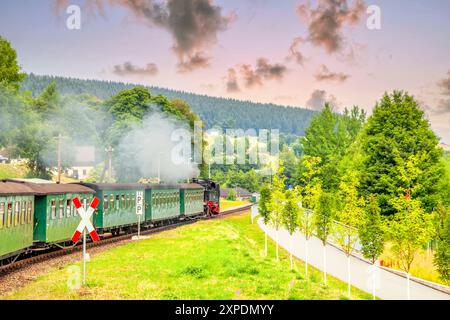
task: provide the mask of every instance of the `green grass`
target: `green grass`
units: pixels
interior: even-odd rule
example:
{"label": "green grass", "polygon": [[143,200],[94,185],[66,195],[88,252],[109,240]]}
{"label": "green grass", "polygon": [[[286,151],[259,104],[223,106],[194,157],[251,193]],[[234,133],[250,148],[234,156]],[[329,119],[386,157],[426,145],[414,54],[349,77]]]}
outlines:
{"label": "green grass", "polygon": [[27,169],[25,165],[20,165],[4,164],[0,164],[0,179],[15,178],[21,178],[25,177],[27,173]]}
{"label": "green grass", "polygon": [[[346,283],[328,276],[328,287],[322,285],[323,274],[311,267],[307,280],[303,272],[304,264],[296,260],[296,270],[289,270],[289,258],[285,251],[281,250],[281,261],[276,263],[274,243],[270,243],[269,257],[264,257],[264,235],[255,224],[251,225],[249,215],[245,214],[220,220],[208,220],[153,236],[149,239],[115,248],[94,257],[88,265],[87,287],[79,289],[69,289],[67,284],[69,275],[68,269],[75,267],[71,265],[58,270],[53,270],[5,298],[12,299],[227,299],[346,299]],[[354,288],[352,292],[354,299],[371,299],[370,295]]]}
{"label": "green grass", "polygon": [[226,210],[235,207],[247,204],[250,202],[248,201],[232,201],[224,199],[221,199],[220,202],[220,206],[221,210]]}

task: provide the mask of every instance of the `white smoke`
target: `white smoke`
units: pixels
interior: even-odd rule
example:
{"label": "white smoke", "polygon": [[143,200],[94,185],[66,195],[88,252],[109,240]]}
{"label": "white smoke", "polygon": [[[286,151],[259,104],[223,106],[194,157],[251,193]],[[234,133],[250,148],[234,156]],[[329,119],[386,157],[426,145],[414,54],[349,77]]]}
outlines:
{"label": "white smoke", "polygon": [[[158,167],[161,181],[167,183],[174,183],[194,177],[197,177],[199,173],[197,166],[191,161],[190,151],[191,147],[190,136],[182,141],[177,141],[172,137],[179,136],[179,132],[190,133],[189,126],[181,122],[160,113],[154,113],[145,117],[141,123],[134,126],[131,131],[120,140],[116,154],[121,162],[127,161],[127,167],[135,169],[144,178],[158,178]],[[184,159],[180,161],[180,154],[174,155],[178,149],[180,150]]]}

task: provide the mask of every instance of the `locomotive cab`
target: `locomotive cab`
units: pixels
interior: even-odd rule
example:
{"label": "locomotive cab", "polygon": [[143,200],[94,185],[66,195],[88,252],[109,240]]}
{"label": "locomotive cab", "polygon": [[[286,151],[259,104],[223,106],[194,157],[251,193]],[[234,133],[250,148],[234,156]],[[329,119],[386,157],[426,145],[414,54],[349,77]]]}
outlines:
{"label": "locomotive cab", "polygon": [[202,185],[204,188],[204,212],[208,215],[218,215],[220,212],[220,187],[219,183],[214,182],[210,180],[202,180],[194,179],[193,182]]}

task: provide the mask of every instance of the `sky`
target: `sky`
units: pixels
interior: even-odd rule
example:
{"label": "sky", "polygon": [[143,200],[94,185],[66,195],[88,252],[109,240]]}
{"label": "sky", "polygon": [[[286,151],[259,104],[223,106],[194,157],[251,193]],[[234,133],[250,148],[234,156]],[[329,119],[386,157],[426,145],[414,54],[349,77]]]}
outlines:
{"label": "sky", "polygon": [[[328,100],[338,112],[355,104],[370,112],[386,91],[405,90],[414,95],[424,109],[432,127],[443,142],[450,144],[450,0],[310,0],[32,0],[6,0],[0,2],[0,35],[8,39],[18,52],[19,63],[26,72],[82,78],[120,81],[171,88],[203,94],[318,109]],[[67,23],[76,21],[76,13],[66,11],[71,4],[80,7],[80,29],[68,28]]]}

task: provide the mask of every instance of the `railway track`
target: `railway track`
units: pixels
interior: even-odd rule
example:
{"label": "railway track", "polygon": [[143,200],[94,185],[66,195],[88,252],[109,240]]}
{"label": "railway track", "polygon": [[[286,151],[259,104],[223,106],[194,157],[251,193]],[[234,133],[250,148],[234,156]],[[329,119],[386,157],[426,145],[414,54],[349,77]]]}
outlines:
{"label": "railway track", "polygon": [[[72,247],[62,249],[58,249],[50,252],[44,252],[31,257],[20,259],[8,265],[0,267],[0,278],[13,272],[37,263],[70,254],[75,252],[82,251],[82,246],[80,243]],[[175,223],[146,230],[141,230],[140,235],[151,235],[178,228],[178,227],[194,223],[199,220],[221,219],[227,216],[247,210],[251,208],[252,204],[237,207],[226,210],[215,217],[198,217],[194,219],[180,221]],[[86,246],[88,248],[98,247],[113,243],[130,240],[132,236],[137,235],[137,232],[132,232],[121,235],[104,238],[97,242],[87,242]]]}

